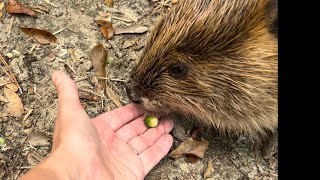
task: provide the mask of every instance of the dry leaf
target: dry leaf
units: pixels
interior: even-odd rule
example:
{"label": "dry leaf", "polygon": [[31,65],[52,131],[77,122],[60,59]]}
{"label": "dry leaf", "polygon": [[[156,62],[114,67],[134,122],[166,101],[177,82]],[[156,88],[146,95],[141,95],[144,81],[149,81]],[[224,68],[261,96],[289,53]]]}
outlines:
{"label": "dry leaf", "polygon": [[9,89],[15,92],[19,91],[18,90],[17,84],[16,86],[14,83],[10,83],[5,85],[8,89]]}
{"label": "dry leaf", "polygon": [[5,103],[9,102],[9,100],[3,96],[1,94],[0,96],[0,101],[5,102]]}
{"label": "dry leaf", "polygon": [[4,80],[0,80],[0,87],[6,85],[6,84],[10,84],[12,82],[10,81]]}
{"label": "dry leaf", "polygon": [[[97,77],[106,77],[106,70],[105,70],[108,53],[101,43],[100,43],[93,47],[93,48],[91,52],[91,59],[94,70]],[[103,79],[99,79],[98,82],[102,90],[105,90],[106,84],[105,80]]]}
{"label": "dry leaf", "polygon": [[194,140],[190,137],[183,142],[174,150],[169,154],[170,157],[175,158],[181,157],[183,155],[191,155],[195,156],[199,158],[203,158],[204,156],[204,154],[207,149],[209,145],[209,141],[208,140],[204,140],[198,141],[199,140]]}
{"label": "dry leaf", "polygon": [[15,117],[19,117],[18,118],[22,117],[24,110],[23,105],[19,96],[13,91],[5,87],[4,90],[4,94],[5,96],[9,101],[7,105],[7,109],[6,109],[9,114]]}
{"label": "dry leaf", "polygon": [[7,9],[7,12],[12,14],[13,13],[26,14],[34,17],[36,16],[36,12],[31,9],[24,6],[17,1],[15,0],[9,0],[9,3],[6,9]]}
{"label": "dry leaf", "polygon": [[100,26],[100,30],[105,38],[108,39],[110,39],[113,35],[115,31],[111,23],[107,21],[103,20],[97,20],[96,23]]}
{"label": "dry leaf", "polygon": [[57,38],[51,33],[44,30],[32,28],[21,27],[21,30],[26,34],[34,38],[41,44],[48,44],[56,42]]}
{"label": "dry leaf", "polygon": [[113,7],[113,0],[105,0],[106,6],[110,8]]}

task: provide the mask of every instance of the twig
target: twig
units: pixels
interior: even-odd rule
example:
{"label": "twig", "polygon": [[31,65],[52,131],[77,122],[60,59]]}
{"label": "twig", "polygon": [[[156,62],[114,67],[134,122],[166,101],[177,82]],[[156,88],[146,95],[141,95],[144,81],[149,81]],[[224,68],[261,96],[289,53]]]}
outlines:
{"label": "twig", "polygon": [[248,175],[240,169],[240,167],[229,157],[226,158],[236,167],[236,169],[245,177],[247,178],[245,179],[249,179]]}
{"label": "twig", "polygon": [[16,84],[18,88],[20,93],[22,94],[22,90],[15,77],[12,71],[11,70],[10,66],[6,63],[5,59],[3,58],[1,54],[0,53],[0,58],[1,62],[5,65],[9,72],[7,72],[1,65],[1,68],[6,74],[10,79],[12,81]]}
{"label": "twig", "polygon": [[53,33],[53,35],[55,35],[59,33],[68,28],[69,27],[65,27]]}
{"label": "twig", "polygon": [[20,166],[21,167],[23,163],[22,161],[19,166],[20,167],[16,169],[18,169],[18,173],[17,171],[16,175],[14,179],[17,180],[18,179],[21,172]]}
{"label": "twig", "polygon": [[93,91],[89,89],[83,88],[79,88],[79,90],[89,93],[90,93],[97,96],[101,98],[105,98],[106,100],[105,96],[103,96],[100,94]]}
{"label": "twig", "polygon": [[12,164],[12,167],[15,167],[15,164],[17,160],[23,149],[22,147],[26,141],[27,139],[27,138],[26,136],[24,140],[23,140],[21,144],[21,148],[19,152],[18,151],[18,155],[17,153],[16,156]]}
{"label": "twig", "polygon": [[59,7],[53,4],[48,0],[44,0],[46,3],[56,8],[57,8]]}
{"label": "twig", "polygon": [[125,82],[127,82],[127,80],[121,79],[114,79],[106,77],[95,77],[98,79],[102,79],[114,81]]}
{"label": "twig", "polygon": [[10,35],[13,25],[15,17],[16,16],[12,16],[11,21],[10,19],[10,23],[8,27],[8,32],[7,30],[8,35]]}
{"label": "twig", "polygon": [[31,110],[28,110],[27,114],[23,117],[23,121],[26,121],[28,117],[29,117],[33,110],[34,109],[29,109]]}
{"label": "twig", "polygon": [[18,168],[22,170],[25,169],[31,169],[35,166],[22,166]]}
{"label": "twig", "polygon": [[119,106],[119,108],[123,106],[120,102],[119,99],[120,99],[118,95],[115,93],[114,93],[112,89],[107,86],[106,87],[106,91],[109,98],[111,98],[111,99],[118,108]]}
{"label": "twig", "polygon": [[103,90],[101,93],[102,94],[101,101],[101,111],[103,111],[104,107],[104,102],[103,104],[104,101],[102,97],[105,97]]}
{"label": "twig", "polygon": [[115,52],[118,58],[119,56],[119,58],[123,57],[123,55],[121,51],[119,49],[114,41],[109,40],[110,45],[111,45]]}

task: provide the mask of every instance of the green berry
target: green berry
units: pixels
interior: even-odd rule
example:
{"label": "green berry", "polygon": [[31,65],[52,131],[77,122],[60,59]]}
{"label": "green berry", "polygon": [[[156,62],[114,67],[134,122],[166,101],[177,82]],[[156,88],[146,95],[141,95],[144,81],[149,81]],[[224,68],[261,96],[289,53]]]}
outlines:
{"label": "green berry", "polygon": [[153,116],[147,116],[144,120],[144,122],[146,125],[147,126],[150,128],[156,127],[158,124],[158,118]]}

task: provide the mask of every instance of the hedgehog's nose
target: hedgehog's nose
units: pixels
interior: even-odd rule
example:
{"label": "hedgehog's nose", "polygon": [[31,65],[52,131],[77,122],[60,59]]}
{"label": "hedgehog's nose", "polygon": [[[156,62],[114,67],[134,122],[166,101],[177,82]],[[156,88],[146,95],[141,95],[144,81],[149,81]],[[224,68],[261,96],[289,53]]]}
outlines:
{"label": "hedgehog's nose", "polygon": [[129,79],[129,81],[126,85],[126,91],[128,96],[131,101],[138,104],[142,103],[142,101],[136,92],[133,90],[131,81]]}

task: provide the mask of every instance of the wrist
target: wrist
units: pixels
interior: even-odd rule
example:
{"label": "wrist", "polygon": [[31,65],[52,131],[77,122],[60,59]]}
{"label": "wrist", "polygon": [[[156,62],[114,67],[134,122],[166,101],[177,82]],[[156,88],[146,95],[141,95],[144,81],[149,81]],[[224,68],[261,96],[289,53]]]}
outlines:
{"label": "wrist", "polygon": [[98,157],[95,153],[81,154],[76,154],[66,151],[62,148],[57,148],[48,158],[44,163],[43,167],[49,167],[51,171],[55,172],[57,179],[72,179],[83,180],[92,179],[96,180],[105,179],[114,179],[110,169],[105,166],[102,159]]}
{"label": "wrist", "polygon": [[67,170],[62,167],[62,164],[65,162],[58,162],[51,156],[55,156],[52,154],[51,155],[37,165],[28,172],[23,176],[22,175],[21,180],[25,180],[42,179],[52,180],[55,179],[72,179],[70,175]]}

